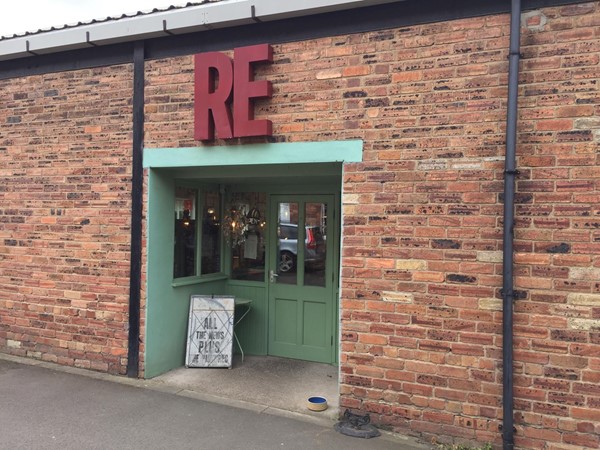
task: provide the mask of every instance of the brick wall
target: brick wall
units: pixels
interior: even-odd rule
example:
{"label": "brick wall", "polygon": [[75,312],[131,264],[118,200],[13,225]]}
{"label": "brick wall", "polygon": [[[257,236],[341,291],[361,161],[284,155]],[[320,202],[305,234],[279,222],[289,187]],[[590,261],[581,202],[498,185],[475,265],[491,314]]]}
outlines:
{"label": "brick wall", "polygon": [[129,269],[131,157],[131,117],[132,68],[127,65],[0,81],[0,285],[0,350],[13,354],[114,373],[124,373],[126,364]]}
{"label": "brick wall", "polygon": [[[501,418],[501,278],[502,190],[507,71],[508,15],[501,15],[276,45],[274,66],[260,68],[258,76],[273,80],[274,99],[259,102],[257,116],[273,120],[274,141],[364,140],[364,162],[345,166],[341,315],[341,405],[370,413],[375,423],[400,432],[459,441],[498,441]],[[0,199],[0,348],[11,353],[111,372],[124,373],[127,338],[132,73],[129,65],[0,81]],[[599,447],[600,425],[600,120],[600,3],[592,2],[528,12],[524,16],[519,126],[515,288],[515,399],[518,447],[561,450]],[[198,145],[193,139],[193,60],[191,56],[147,63],[146,147],[181,147]],[[234,145],[262,139],[232,141]]]}
{"label": "brick wall", "polygon": [[[501,419],[501,369],[502,201],[507,80],[508,14],[306,41],[275,46],[275,65],[260,69],[258,76],[273,80],[274,99],[258,104],[258,116],[273,120],[274,141],[364,140],[364,162],[345,165],[341,319],[341,406],[368,412],[377,424],[400,432],[460,441],[498,442]],[[517,444],[521,448],[549,449],[598,448],[600,428],[600,134],[600,3],[591,2],[524,13],[520,96],[515,257],[515,397]],[[148,69],[146,146],[162,147],[192,146],[192,57],[151,62]]]}

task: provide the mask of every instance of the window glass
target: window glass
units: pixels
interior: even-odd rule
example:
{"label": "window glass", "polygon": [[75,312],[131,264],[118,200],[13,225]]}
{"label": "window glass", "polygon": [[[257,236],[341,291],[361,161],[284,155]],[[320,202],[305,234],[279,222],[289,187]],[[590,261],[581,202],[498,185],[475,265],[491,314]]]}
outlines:
{"label": "window glass", "polygon": [[227,212],[223,231],[226,239],[226,243],[231,249],[231,277],[236,280],[265,281],[265,254],[266,224],[265,220],[266,214],[266,194],[257,192],[239,192],[232,194],[228,203]]}
{"label": "window glass", "polygon": [[197,190],[188,188],[176,187],[175,212],[175,233],[174,256],[174,278],[193,276],[197,275],[196,266],[197,243],[196,232],[197,227],[196,222],[197,194]]}
{"label": "window glass", "polygon": [[305,252],[304,256],[305,272],[304,284],[308,286],[315,286],[326,287],[326,281],[325,272],[327,255],[326,251],[327,221],[327,204],[323,203],[305,203],[305,228],[306,232],[305,243]]}
{"label": "window glass", "polygon": [[277,233],[278,239],[277,245],[278,263],[277,272],[278,276],[277,281],[278,284],[288,284],[293,285],[297,284],[298,274],[297,262],[299,257],[298,253],[298,237],[299,203],[279,203],[279,212]]}
{"label": "window glass", "polygon": [[221,233],[220,194],[215,191],[209,191],[202,194],[203,198],[202,224],[201,253],[201,275],[221,272],[221,241],[220,237]]}

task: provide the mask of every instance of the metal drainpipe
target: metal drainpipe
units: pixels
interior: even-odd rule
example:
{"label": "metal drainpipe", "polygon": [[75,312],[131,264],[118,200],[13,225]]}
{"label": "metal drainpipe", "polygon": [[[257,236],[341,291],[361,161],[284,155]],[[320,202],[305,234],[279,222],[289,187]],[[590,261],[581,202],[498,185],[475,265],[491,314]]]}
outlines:
{"label": "metal drainpipe", "polygon": [[134,45],[133,63],[134,67],[133,82],[133,124],[132,163],[132,195],[131,230],[129,316],[128,347],[127,377],[137,378],[139,374],[140,322],[141,270],[142,246],[143,180],[143,144],[144,122],[144,61],[145,45],[144,41],[137,41]]}
{"label": "metal drainpipe", "polygon": [[513,304],[514,300],[513,271],[514,208],[516,165],[516,148],[518,109],[518,86],[520,51],[520,30],[521,0],[512,0],[511,6],[508,100],[507,111],[506,145],[504,181],[504,218],[503,241],[503,288],[502,292],[503,302],[503,420],[502,433],[504,450],[513,450],[514,446],[513,353]]}

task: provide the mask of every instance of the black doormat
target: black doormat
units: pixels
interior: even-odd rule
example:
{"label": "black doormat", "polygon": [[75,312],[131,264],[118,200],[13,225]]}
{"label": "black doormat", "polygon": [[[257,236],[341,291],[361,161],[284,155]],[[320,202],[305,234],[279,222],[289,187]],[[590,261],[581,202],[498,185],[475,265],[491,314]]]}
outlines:
{"label": "black doormat", "polygon": [[377,428],[370,423],[370,418],[369,413],[363,416],[351,413],[347,408],[341,420],[334,425],[334,429],[338,432],[347,436],[363,438],[367,439],[379,436],[381,434]]}

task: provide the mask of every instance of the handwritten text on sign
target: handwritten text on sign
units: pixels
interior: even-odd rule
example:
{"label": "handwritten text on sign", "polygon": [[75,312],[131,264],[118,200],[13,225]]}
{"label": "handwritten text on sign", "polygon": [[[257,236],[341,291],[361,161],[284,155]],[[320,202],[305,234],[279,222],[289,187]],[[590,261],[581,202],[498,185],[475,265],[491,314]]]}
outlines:
{"label": "handwritten text on sign", "polygon": [[231,367],[234,311],[234,297],[192,295],[190,307],[186,361],[186,367]]}

